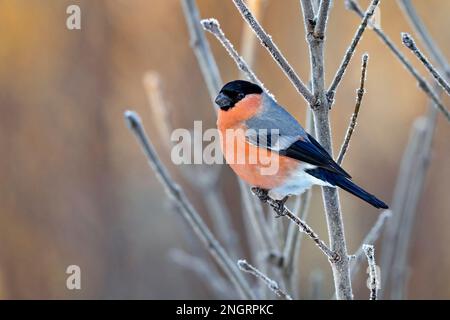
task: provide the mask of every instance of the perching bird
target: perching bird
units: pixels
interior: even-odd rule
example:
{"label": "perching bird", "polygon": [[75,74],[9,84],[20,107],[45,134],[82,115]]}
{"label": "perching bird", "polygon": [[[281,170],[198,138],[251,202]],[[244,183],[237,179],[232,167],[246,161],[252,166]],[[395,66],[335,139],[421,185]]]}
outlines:
{"label": "perching bird", "polygon": [[[340,187],[377,208],[389,208],[386,204],[351,181],[350,175],[336,163],[325,149],[310,135],[306,132],[293,116],[277,103],[257,85],[247,81],[237,80],[228,83],[222,88],[215,101],[219,108],[217,125],[220,132],[222,151],[227,162],[238,176],[251,185],[267,191],[270,197],[282,203],[291,195],[296,195],[300,194],[313,185]],[[257,153],[259,161],[248,161]],[[239,157],[244,157],[245,161],[238,161]],[[270,168],[276,168],[272,173]]]}

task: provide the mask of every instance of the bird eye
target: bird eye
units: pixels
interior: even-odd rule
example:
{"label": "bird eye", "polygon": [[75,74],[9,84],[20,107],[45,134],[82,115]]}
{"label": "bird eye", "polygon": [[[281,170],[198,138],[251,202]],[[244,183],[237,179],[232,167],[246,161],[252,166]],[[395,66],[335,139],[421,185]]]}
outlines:
{"label": "bird eye", "polygon": [[245,96],[245,94],[243,93],[239,93],[237,96],[238,99],[240,100],[244,98]]}

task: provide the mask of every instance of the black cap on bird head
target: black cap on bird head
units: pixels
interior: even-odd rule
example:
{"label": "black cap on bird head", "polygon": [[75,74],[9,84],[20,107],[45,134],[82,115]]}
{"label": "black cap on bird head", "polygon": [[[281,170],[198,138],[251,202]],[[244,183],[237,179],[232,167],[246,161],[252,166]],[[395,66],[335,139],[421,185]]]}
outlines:
{"label": "black cap on bird head", "polygon": [[215,102],[222,110],[226,111],[232,107],[246,96],[250,94],[261,94],[263,91],[259,85],[247,81],[241,80],[236,80],[230,82],[223,86],[218,96],[216,97]]}

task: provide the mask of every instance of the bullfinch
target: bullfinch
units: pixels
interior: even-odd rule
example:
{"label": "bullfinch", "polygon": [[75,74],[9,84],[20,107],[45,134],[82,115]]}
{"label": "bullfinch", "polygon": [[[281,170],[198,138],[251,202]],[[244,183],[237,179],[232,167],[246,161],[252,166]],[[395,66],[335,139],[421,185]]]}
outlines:
{"label": "bullfinch", "polygon": [[[298,195],[302,193],[313,185],[339,187],[363,200],[377,208],[389,208],[385,203],[352,182],[350,175],[335,162],[329,154],[312,136],[307,133],[291,114],[278,104],[256,84],[241,80],[235,80],[224,85],[214,102],[219,106],[217,125],[220,135],[222,151],[226,161],[237,175],[249,184],[268,192],[269,196],[283,204],[290,195]],[[257,154],[261,161],[249,161],[251,154]],[[238,156],[244,156],[245,161],[235,161]],[[269,164],[277,169],[269,171]]]}

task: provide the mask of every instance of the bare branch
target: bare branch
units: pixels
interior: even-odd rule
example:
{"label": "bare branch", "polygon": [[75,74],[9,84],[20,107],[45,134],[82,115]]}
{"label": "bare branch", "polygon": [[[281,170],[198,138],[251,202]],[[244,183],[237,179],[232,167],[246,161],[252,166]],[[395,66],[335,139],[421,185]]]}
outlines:
{"label": "bare branch", "polygon": [[219,22],[215,19],[210,19],[205,19],[201,21],[203,28],[213,34],[223,46],[236,63],[238,68],[243,72],[250,81],[257,84],[267,93],[273,98],[275,97],[264,87],[264,85],[254,73],[249,66],[234,48],[231,42],[227,39],[220,26]]}
{"label": "bare branch", "polygon": [[263,46],[267,49],[283,71],[293,84],[297,90],[305,99],[308,103],[312,104],[313,100],[313,96],[309,90],[302,81],[272,40],[272,38],[267,34],[259,23],[242,0],[232,0],[244,19],[249,25],[253,30]]}
{"label": "bare branch", "polygon": [[[326,187],[322,187],[322,196],[324,204],[331,250],[341,259],[331,264],[336,295],[337,299],[352,299],[353,297],[349,268],[347,249],[343,222],[338,193],[336,188]],[[332,155],[332,142],[329,115],[330,104],[325,91],[324,58],[324,38],[314,37],[314,34],[307,37],[309,47],[310,57],[311,73],[312,77],[311,81],[314,98],[314,103],[310,105],[314,114],[314,121],[316,136],[320,144]]]}
{"label": "bare branch", "polygon": [[349,144],[350,140],[355,129],[357,124],[357,117],[358,117],[361,104],[363,96],[365,92],[365,83],[368,59],[369,57],[367,53],[362,56],[362,66],[361,73],[360,86],[357,92],[357,96],[355,108],[353,113],[342,145],[336,163],[341,164],[347,151]]}
{"label": "bare branch", "polygon": [[358,44],[361,39],[364,32],[369,22],[369,20],[373,15],[375,10],[379,4],[379,0],[373,0],[368,8],[365,13],[361,16],[362,20],[353,38],[351,43],[346,52],[340,66],[337,71],[335,76],[328,90],[328,100],[333,101],[336,90],[342,79]]}
{"label": "bare branch", "polygon": [[[418,81],[418,85],[429,97],[434,102],[433,106],[443,113],[449,123],[450,121],[450,113],[447,109],[441,102],[438,96],[435,92],[427,82],[418,72],[405,57],[399,50],[386,34],[377,26],[373,25],[373,29],[375,32],[394,54],[414,77]],[[355,0],[347,0],[348,5],[349,4],[348,8],[353,11],[361,17],[364,16],[358,4]]]}
{"label": "bare branch", "polygon": [[263,281],[271,291],[272,291],[278,296],[283,298],[287,300],[292,300],[292,297],[281,289],[280,288],[277,282],[276,282],[263,273],[255,267],[250,264],[245,260],[239,260],[238,265],[241,271],[252,274],[253,275],[257,278]]}
{"label": "bare branch", "polygon": [[267,193],[260,189],[253,186],[252,191],[260,200],[269,204],[275,211],[279,216],[287,217],[299,227],[300,231],[306,233],[316,244],[329,259],[333,263],[340,260],[340,257],[330,250],[326,244],[319,237],[307,224],[295,215],[285,206],[280,207],[279,203],[274,200],[267,195]]}
{"label": "bare branch", "polygon": [[450,95],[450,86],[449,84],[441,75],[431,63],[418,48],[415,43],[414,39],[407,33],[402,33],[402,41],[404,45],[412,51],[423,64],[429,71],[442,88]]}
{"label": "bare branch", "polygon": [[364,244],[363,249],[367,258],[368,263],[369,267],[370,289],[370,300],[377,300],[377,293],[379,282],[378,275],[376,270],[375,253],[374,247],[375,246],[371,245]]}
{"label": "bare branch", "polygon": [[235,286],[242,297],[246,299],[254,299],[255,296],[247,282],[242,276],[227,253],[213,235],[198,213],[188,199],[181,188],[174,182],[169,173],[158,157],[142,125],[140,118],[135,112],[127,111],[125,115],[130,130],[135,134],[136,138],[147,158],[151,167],[165,188],[168,195],[175,201],[176,201],[181,209],[180,212],[182,216],[201,240],[223,270]]}
{"label": "bare branch", "polygon": [[304,23],[306,32],[307,35],[313,33],[316,23],[314,11],[311,0],[301,0],[300,3],[301,3],[302,11],[304,19]]}
{"label": "bare branch", "polygon": [[317,16],[317,20],[314,32],[315,33],[315,37],[322,39],[324,38],[324,33],[326,29],[326,25],[327,23],[331,0],[321,0],[318,13]]}
{"label": "bare branch", "polygon": [[377,220],[371,229],[363,240],[361,245],[354,255],[355,258],[351,260],[350,267],[351,275],[352,277],[356,275],[359,269],[359,264],[363,261],[364,253],[363,248],[364,244],[374,245],[379,238],[385,225],[387,220],[392,216],[392,212],[389,210],[385,210],[379,215]]}
{"label": "bare branch", "polygon": [[413,5],[410,0],[399,0],[397,2],[413,27],[415,31],[419,36],[422,41],[425,45],[432,57],[438,64],[440,68],[444,70],[447,79],[450,79],[450,67],[446,59],[437,45],[431,36],[420,18],[417,13]]}
{"label": "bare branch", "polygon": [[[257,37],[255,38],[251,29],[244,25],[242,32],[241,43],[240,41],[241,46],[241,50],[243,59],[247,62],[250,67],[254,66],[254,63],[256,55],[256,50],[258,43]],[[249,8],[253,13],[256,18],[260,21],[263,17],[265,10],[267,6],[268,2],[267,0],[248,0],[247,3]]]}

